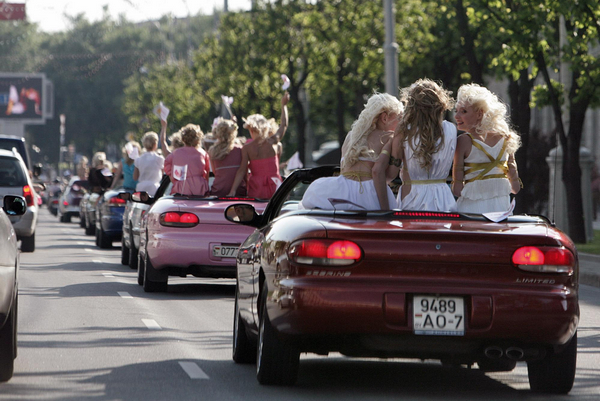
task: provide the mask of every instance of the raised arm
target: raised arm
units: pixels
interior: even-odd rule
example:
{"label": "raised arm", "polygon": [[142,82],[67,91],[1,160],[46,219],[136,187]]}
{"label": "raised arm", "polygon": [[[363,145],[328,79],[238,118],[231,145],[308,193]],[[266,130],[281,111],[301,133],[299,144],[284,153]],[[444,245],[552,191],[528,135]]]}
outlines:
{"label": "raised arm", "polygon": [[276,142],[280,142],[286,132],[289,122],[287,106],[290,96],[287,90],[282,97],[281,102],[281,115],[279,129],[272,137]]}
{"label": "raised arm", "polygon": [[160,142],[163,155],[165,158],[169,155],[171,154],[166,139],[167,121],[161,119],[161,130],[159,136],[159,140]]}
{"label": "raised arm", "polygon": [[248,153],[245,145],[242,149],[242,158],[240,166],[236,174],[234,181],[230,190],[228,196],[235,196],[237,189],[241,183],[243,179],[247,173],[249,160]]}
{"label": "raised arm", "polygon": [[521,179],[519,177],[516,161],[514,157],[514,154],[510,154],[508,160],[508,178],[510,182],[511,186],[511,191],[513,194],[517,194],[523,186]]}

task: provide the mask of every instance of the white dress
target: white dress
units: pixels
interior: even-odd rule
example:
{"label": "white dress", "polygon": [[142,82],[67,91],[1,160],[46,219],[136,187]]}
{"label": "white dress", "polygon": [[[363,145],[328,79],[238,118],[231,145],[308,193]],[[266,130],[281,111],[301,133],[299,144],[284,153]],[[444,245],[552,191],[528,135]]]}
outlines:
{"label": "white dress", "polygon": [[411,147],[404,143],[404,153],[405,159],[403,168],[407,169],[411,182],[411,189],[404,199],[401,199],[401,187],[398,192],[397,207],[402,210],[450,211],[456,211],[456,201],[446,180],[450,173],[457,142],[457,129],[451,122],[443,121],[443,144],[437,153],[433,154],[431,167],[427,170],[422,168]]}
{"label": "white dress", "polygon": [[[486,179],[479,179],[469,182],[469,180],[479,176],[483,170],[472,168],[470,172],[466,173],[464,178],[466,183],[457,202],[457,208],[458,212],[475,213],[504,212],[510,210],[510,198],[511,188],[510,183],[506,175],[508,156],[507,152],[503,150],[505,140],[501,139],[494,146],[490,146],[479,140],[472,138],[473,142],[477,142],[493,159],[501,162],[485,174]],[[467,168],[467,163],[491,163],[490,157],[473,144],[470,154],[464,161]],[[493,175],[496,176],[504,176],[500,178],[488,178]]]}
{"label": "white dress", "polygon": [[135,167],[137,167],[139,171],[139,175],[138,182],[136,186],[136,191],[144,191],[153,196],[158,188],[162,177],[162,171],[164,167],[164,158],[155,152],[146,152],[136,159],[134,163]]}

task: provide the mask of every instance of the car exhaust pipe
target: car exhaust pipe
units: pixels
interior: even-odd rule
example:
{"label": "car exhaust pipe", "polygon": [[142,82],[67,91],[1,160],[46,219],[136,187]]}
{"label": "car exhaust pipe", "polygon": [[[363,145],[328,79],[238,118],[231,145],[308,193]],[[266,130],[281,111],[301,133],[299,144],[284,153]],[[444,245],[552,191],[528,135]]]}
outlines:
{"label": "car exhaust pipe", "polygon": [[502,357],[503,355],[503,349],[497,346],[489,346],[491,347],[487,347],[484,351],[485,356],[491,359],[498,359]]}
{"label": "car exhaust pipe", "polygon": [[519,360],[523,359],[524,355],[524,353],[523,349],[516,347],[509,347],[506,351],[505,353],[508,358],[512,360]]}

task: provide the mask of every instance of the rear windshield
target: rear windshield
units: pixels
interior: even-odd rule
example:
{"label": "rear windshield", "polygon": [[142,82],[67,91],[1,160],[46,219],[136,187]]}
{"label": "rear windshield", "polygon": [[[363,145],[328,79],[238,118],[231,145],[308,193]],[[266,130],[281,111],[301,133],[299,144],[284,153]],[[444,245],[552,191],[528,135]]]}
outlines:
{"label": "rear windshield", "polygon": [[24,171],[22,166],[19,161],[19,160],[12,157],[0,157],[0,187],[14,187],[27,185],[27,178]]}
{"label": "rear windshield", "polygon": [[15,140],[15,139],[0,138],[0,149],[3,149],[11,151],[15,147],[23,159],[26,165],[28,163],[26,154],[24,154],[25,150],[23,141]]}

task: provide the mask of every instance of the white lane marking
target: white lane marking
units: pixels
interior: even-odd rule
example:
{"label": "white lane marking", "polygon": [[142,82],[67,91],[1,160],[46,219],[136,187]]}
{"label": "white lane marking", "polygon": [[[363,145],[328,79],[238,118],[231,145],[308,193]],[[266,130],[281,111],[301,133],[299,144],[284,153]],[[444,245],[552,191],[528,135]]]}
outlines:
{"label": "white lane marking", "polygon": [[87,252],[93,252],[93,249],[87,248],[83,249]]}
{"label": "white lane marking", "polygon": [[127,292],[117,292],[119,296],[120,296],[125,299],[132,299],[133,297]]}
{"label": "white lane marking", "polygon": [[83,242],[79,241],[75,243],[78,245],[88,245],[91,243],[85,242]]}
{"label": "white lane marking", "polygon": [[107,277],[111,277],[111,278],[115,276],[111,273],[102,273],[103,276]]}
{"label": "white lane marking", "polygon": [[209,379],[209,377],[196,363],[192,362],[181,362],[180,360],[179,364],[182,368],[188,375],[191,379]]}
{"label": "white lane marking", "polygon": [[142,319],[142,321],[146,326],[148,329],[153,330],[159,330],[163,329],[161,327],[155,320],[151,319]]}
{"label": "white lane marking", "polygon": [[100,260],[92,260],[93,263],[104,263]]}

